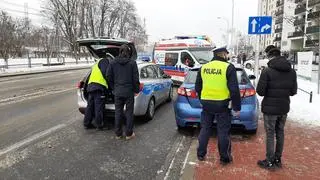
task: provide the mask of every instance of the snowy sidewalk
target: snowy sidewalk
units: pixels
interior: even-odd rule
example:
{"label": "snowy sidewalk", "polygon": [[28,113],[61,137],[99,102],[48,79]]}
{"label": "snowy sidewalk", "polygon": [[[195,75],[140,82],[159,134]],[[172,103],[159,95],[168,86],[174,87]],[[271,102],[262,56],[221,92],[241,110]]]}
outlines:
{"label": "snowy sidewalk", "polygon": [[[91,67],[93,63],[92,60],[79,59],[78,64],[75,64],[75,60],[70,58],[65,60],[66,65],[44,66],[42,65],[47,63],[46,59],[33,59],[32,63],[38,63],[41,65],[33,66],[30,68],[26,67],[27,65],[25,64],[27,60],[25,59],[13,59],[9,61],[9,65],[18,65],[18,66],[13,67],[8,69],[0,69],[0,77],[14,76],[30,74],[44,73],[48,72],[63,71],[81,69],[86,69]],[[52,60],[51,63],[57,63],[56,60]],[[0,60],[0,64],[3,64],[3,60]],[[18,64],[23,64],[25,65],[20,65]]]}

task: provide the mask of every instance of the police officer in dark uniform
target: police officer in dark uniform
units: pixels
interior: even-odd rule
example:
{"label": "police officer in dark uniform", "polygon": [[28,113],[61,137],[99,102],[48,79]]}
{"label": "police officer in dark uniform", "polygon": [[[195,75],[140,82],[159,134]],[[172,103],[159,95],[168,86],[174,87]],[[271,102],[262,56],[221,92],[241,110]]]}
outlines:
{"label": "police officer in dark uniform", "polygon": [[[88,129],[95,128],[96,125],[97,130],[103,130],[104,122],[104,116],[105,104],[106,94],[108,87],[107,79],[106,77],[107,71],[109,64],[109,60],[106,58],[102,58],[104,59],[100,59],[93,65],[89,79],[87,88],[88,96],[88,104],[85,113],[84,121],[84,125],[85,129]],[[95,125],[91,124],[93,119],[95,119]]]}
{"label": "police officer in dark uniform", "polygon": [[228,58],[228,52],[226,48],[219,48],[214,50],[214,57],[212,61],[202,66],[198,73],[195,87],[201,101],[203,109],[201,116],[201,130],[198,138],[199,144],[197,151],[197,156],[200,161],[204,161],[207,153],[207,147],[210,136],[212,135],[214,120],[216,120],[217,124],[218,147],[220,156],[220,164],[225,165],[232,162],[231,149],[231,141],[230,137],[231,121],[232,117],[231,112],[231,107],[234,111],[234,116],[240,116],[241,104],[240,94],[235,67],[231,64],[227,62]]}

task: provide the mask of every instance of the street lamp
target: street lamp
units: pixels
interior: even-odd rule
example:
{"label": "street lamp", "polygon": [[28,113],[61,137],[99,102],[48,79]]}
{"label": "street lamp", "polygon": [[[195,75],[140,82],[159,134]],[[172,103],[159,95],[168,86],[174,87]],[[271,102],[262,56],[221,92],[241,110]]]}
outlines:
{"label": "street lamp", "polygon": [[232,42],[231,41],[231,35],[230,28],[230,24],[228,19],[224,17],[217,17],[217,19],[224,20],[227,24],[227,28],[228,40],[228,44],[227,45],[229,49],[230,47]]}

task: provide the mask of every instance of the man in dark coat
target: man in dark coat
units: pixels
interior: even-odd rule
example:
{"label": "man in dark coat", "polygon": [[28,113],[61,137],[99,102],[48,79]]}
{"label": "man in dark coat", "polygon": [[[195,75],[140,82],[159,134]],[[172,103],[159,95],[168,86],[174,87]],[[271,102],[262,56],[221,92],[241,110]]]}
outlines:
{"label": "man in dark coat", "polygon": [[[133,123],[134,101],[134,97],[136,93],[139,93],[139,85],[140,87],[138,67],[135,60],[131,59],[132,51],[128,45],[122,45],[120,48],[120,53],[110,65],[107,75],[111,89],[112,89],[115,97],[115,128],[116,138],[119,139],[123,136],[122,127],[122,118],[125,117],[126,121],[126,139],[128,140],[134,137],[136,135],[133,131]],[[124,116],[124,107],[126,108]]]}
{"label": "man in dark coat", "polygon": [[[264,125],[266,132],[266,160],[258,160],[258,165],[263,168],[270,169],[277,167],[281,167],[281,159],[283,150],[284,140],[284,128],[287,116],[290,109],[290,96],[297,94],[297,78],[295,70],[291,68],[290,62],[284,57],[280,55],[280,50],[274,46],[271,45],[266,48],[265,52],[270,60],[268,63],[268,68],[262,71],[257,87],[257,92],[259,95],[264,97],[262,103],[262,111],[264,115]],[[274,136],[276,133],[276,149],[274,142]]]}

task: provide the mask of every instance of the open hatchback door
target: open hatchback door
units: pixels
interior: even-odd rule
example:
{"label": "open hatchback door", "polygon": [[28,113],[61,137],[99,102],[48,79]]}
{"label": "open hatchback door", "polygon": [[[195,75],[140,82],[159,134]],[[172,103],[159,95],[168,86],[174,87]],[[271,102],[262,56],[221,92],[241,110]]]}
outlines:
{"label": "open hatchback door", "polygon": [[119,49],[121,45],[126,44],[130,47],[131,51],[131,57],[129,57],[133,60],[137,60],[137,53],[133,42],[127,40],[121,39],[117,39],[97,38],[89,38],[87,39],[81,39],[77,40],[77,44],[78,43],[80,47],[86,47],[91,54],[96,58],[103,58],[107,55],[111,56],[110,55],[114,58],[118,56],[119,54]]}

